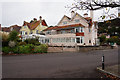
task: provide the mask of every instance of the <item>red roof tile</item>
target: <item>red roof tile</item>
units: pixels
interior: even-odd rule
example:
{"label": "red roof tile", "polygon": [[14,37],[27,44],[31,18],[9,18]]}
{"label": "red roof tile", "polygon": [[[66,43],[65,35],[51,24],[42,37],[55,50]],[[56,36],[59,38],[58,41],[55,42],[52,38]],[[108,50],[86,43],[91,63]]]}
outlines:
{"label": "red roof tile", "polygon": [[61,29],[73,27],[79,27],[77,26],[86,27],[81,24],[74,24],[72,25],[61,26],[49,27],[43,31],[51,30],[55,30],[58,29],[56,30]]}
{"label": "red roof tile", "polygon": [[[40,24],[40,20],[36,21],[38,20],[34,21],[30,23],[29,23],[25,21],[24,22],[23,26],[27,25],[29,28],[29,29],[33,30]],[[43,26],[47,26],[47,22],[46,24],[45,20],[42,20],[42,24]]]}
{"label": "red roof tile", "polygon": [[2,31],[6,32],[10,32],[10,27],[2,27]]}
{"label": "red roof tile", "polygon": [[19,32],[21,28],[22,27],[17,25],[13,25],[9,27],[14,29],[13,30],[17,31],[18,32]]}

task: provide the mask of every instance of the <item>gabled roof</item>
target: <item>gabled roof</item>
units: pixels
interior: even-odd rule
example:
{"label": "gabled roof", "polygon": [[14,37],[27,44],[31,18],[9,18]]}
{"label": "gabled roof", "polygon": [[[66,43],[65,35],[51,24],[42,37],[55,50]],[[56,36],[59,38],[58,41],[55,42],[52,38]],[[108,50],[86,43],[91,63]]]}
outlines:
{"label": "gabled roof", "polygon": [[87,22],[88,23],[86,20],[86,19],[76,12],[72,18],[71,17],[71,22],[73,20],[76,15],[77,15]]}
{"label": "gabled roof", "polygon": [[84,25],[80,24],[75,24],[71,25],[61,26],[49,27],[43,31],[52,30],[58,30],[68,28],[79,27],[77,26],[86,27]]}
{"label": "gabled roof", "polygon": [[71,18],[65,15],[64,15],[60,21],[59,20],[58,25],[65,17],[69,20],[71,20]]}
{"label": "gabled roof", "polygon": [[[31,21],[33,22],[29,23],[25,21],[24,22],[23,26],[27,25],[29,29],[33,30],[40,24],[40,20],[36,21],[38,20],[34,21]],[[45,20],[42,20],[42,24],[43,26],[47,26],[47,24]]]}
{"label": "gabled roof", "polygon": [[32,23],[28,23],[27,26],[30,28],[28,29],[34,30],[40,23],[40,21],[33,21]]}

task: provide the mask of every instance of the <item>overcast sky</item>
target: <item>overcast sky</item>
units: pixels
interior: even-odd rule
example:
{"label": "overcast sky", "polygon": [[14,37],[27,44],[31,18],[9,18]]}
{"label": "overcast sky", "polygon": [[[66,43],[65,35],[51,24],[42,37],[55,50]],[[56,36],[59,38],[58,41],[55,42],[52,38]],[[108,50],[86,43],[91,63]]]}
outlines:
{"label": "overcast sky", "polygon": [[[1,0],[0,3],[0,24],[1,22],[2,26],[7,27],[13,25],[15,25],[16,24],[21,26],[23,24],[23,20],[24,21],[30,22],[33,18],[35,18],[39,19],[39,16],[42,16],[43,20],[44,18],[45,20],[48,25],[49,26],[54,25],[52,26],[57,25],[57,24],[64,15],[66,15],[70,17],[70,13],[69,9],[65,8],[66,5],[70,5],[75,0]],[[101,10],[94,12],[95,20],[97,20],[100,15],[103,14]],[[80,13],[83,17],[83,14],[87,12],[88,11],[78,11],[78,13]],[[114,10],[110,12],[117,13],[117,12],[118,11]]]}

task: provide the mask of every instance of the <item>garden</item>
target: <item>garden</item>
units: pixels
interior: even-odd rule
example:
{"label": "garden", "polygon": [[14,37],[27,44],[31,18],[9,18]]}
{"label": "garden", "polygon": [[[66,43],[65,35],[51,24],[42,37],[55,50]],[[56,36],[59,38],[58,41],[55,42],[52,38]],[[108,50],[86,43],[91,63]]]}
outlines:
{"label": "garden", "polygon": [[41,44],[37,38],[27,39],[24,41],[22,41],[18,35],[19,34],[15,31],[12,31],[8,34],[2,33],[2,51],[4,55],[11,54],[30,54],[43,53],[47,53],[48,46],[45,44]]}

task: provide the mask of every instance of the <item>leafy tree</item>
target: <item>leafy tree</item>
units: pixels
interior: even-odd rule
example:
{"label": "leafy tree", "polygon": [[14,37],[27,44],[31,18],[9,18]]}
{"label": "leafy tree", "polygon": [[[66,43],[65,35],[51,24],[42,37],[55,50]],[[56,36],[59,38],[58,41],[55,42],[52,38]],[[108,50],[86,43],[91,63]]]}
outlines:
{"label": "leafy tree", "polygon": [[101,44],[105,43],[106,41],[106,36],[105,35],[101,35],[101,37],[99,37]]}
{"label": "leafy tree", "polygon": [[106,41],[109,43],[118,43],[116,44],[120,45],[120,40],[118,36],[113,36]]}
{"label": "leafy tree", "polygon": [[17,41],[19,39],[18,34],[18,32],[14,30],[10,32],[9,37],[9,41]]}
{"label": "leafy tree", "polygon": [[120,22],[119,24],[120,20],[119,18],[115,18],[117,19],[110,20],[103,22],[99,22],[98,24],[99,28],[98,26],[98,32],[99,34],[104,33],[106,33],[110,35],[111,36],[119,36],[120,38],[120,26],[119,28]]}
{"label": "leafy tree", "polygon": [[5,33],[0,33],[2,34],[1,37],[2,35],[1,41],[2,39],[2,44],[3,48],[4,46],[8,46],[9,39],[8,41],[9,35]]}

